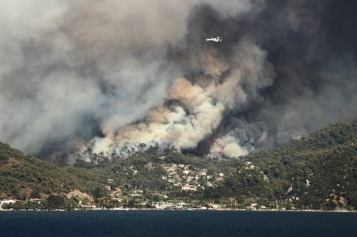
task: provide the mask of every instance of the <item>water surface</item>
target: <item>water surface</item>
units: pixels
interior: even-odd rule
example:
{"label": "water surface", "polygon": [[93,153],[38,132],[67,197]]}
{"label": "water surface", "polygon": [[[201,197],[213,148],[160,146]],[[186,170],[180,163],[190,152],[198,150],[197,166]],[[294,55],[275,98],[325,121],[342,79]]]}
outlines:
{"label": "water surface", "polygon": [[265,212],[233,211],[99,211],[49,212],[18,212],[0,212],[0,236],[55,236],[80,237],[95,236],[99,237],[124,236],[202,236],[206,237],[211,236],[357,236],[357,213],[329,213],[319,212],[315,213],[297,212]]}

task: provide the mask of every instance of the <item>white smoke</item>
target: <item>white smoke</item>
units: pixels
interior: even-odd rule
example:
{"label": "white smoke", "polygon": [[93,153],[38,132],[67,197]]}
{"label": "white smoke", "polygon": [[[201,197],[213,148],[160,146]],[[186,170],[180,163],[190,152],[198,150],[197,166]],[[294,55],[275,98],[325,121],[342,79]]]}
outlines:
{"label": "white smoke", "polygon": [[[161,108],[166,113],[188,123],[202,120],[203,112],[197,111],[197,117],[181,115],[182,111],[169,112],[162,105],[172,81],[183,74],[176,65],[167,60],[167,47],[172,46],[184,46],[189,14],[194,7],[204,3],[212,4],[220,14],[227,15],[246,14],[254,5],[248,0],[242,0],[234,3],[230,1],[219,3],[207,0],[173,1],[156,0],[145,3],[139,0],[129,1],[118,1],[114,0],[92,1],[82,0],[74,1],[15,0],[0,2],[0,133],[1,140],[32,154],[44,152],[55,144],[61,150],[72,150],[99,132],[107,136],[103,141],[119,139],[117,133],[118,129],[122,129],[120,133],[128,134],[131,128],[122,128],[126,125],[141,119],[153,108],[152,114]],[[212,129],[218,126],[223,107],[211,105],[211,95],[202,95],[203,101],[195,100],[201,107],[196,110],[209,110],[216,118],[208,120],[203,127]],[[145,124],[149,130],[144,129],[144,141],[155,140],[149,133],[156,125],[164,134],[167,143],[182,133],[180,129],[166,127],[156,121]],[[210,134],[209,130],[199,132],[195,138],[185,138],[174,143],[180,146],[194,146],[206,134]],[[96,150],[109,150],[99,138],[93,140]],[[191,132],[200,128],[197,124],[191,126]],[[193,85],[193,90],[205,90]],[[167,122],[173,122],[174,118],[167,118]],[[172,96],[181,96],[172,92]]]}
{"label": "white smoke", "polygon": [[212,144],[210,152],[209,157],[222,157],[220,156],[229,157],[236,157],[243,156],[248,154],[248,152],[245,148],[240,146],[239,143],[239,139],[238,141],[236,137],[231,136],[227,136],[220,138],[216,139],[214,143]]}
{"label": "white smoke", "polygon": [[[173,146],[183,149],[194,149],[201,140],[209,136],[215,131],[222,120],[225,112],[232,111],[239,111],[252,101],[260,96],[254,92],[259,89],[271,85],[274,75],[271,70],[271,66],[266,61],[266,53],[248,41],[243,41],[236,45],[233,58],[227,58],[212,46],[207,44],[197,55],[193,60],[194,67],[203,72],[202,77],[196,79],[197,83],[193,83],[184,78],[175,79],[172,86],[168,91],[165,97],[166,102],[173,101],[173,103],[165,103],[152,109],[139,124],[124,126],[116,134],[108,133],[105,138],[95,138],[90,144],[94,153],[104,152],[107,156],[113,153],[119,154],[128,147],[138,147],[138,144],[157,144],[161,147]],[[216,142],[222,147],[222,152],[228,157],[237,157],[248,153],[239,146],[239,139],[234,140],[234,136],[229,139],[222,139]],[[222,76],[227,69],[231,71],[229,75]],[[214,148],[212,153],[217,153]],[[222,142],[228,142],[224,146]]]}
{"label": "white smoke", "polygon": [[[205,0],[170,1],[162,0],[143,1],[91,0],[14,0],[0,2],[0,140],[25,151],[46,158],[49,154],[78,153],[87,160],[91,157],[82,153],[88,151],[98,154],[127,156],[151,146],[169,147],[174,146],[184,149],[195,149],[204,139],[212,139],[211,156],[239,157],[259,147],[268,147],[285,143],[308,134],[311,130],[342,118],[349,118],[357,113],[355,107],[356,98],[355,74],[356,68],[353,57],[341,60],[332,60],[323,72],[308,74],[309,59],[321,60],[319,41],[325,42],[319,19],[324,3],[320,2],[286,0],[286,5],[272,4],[263,0],[227,0],[223,1]],[[224,37],[222,42],[205,42],[210,37]]]}

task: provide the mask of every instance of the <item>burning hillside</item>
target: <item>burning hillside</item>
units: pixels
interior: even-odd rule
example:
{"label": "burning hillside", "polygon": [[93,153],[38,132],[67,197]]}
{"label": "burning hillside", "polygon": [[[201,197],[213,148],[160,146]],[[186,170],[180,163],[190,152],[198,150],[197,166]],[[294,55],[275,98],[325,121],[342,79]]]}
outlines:
{"label": "burning hillside", "polygon": [[[357,115],[356,44],[357,37],[354,28],[357,24],[357,18],[352,10],[357,3],[343,3],[339,1],[257,0],[224,1],[219,3],[209,0],[171,1],[154,0],[148,5],[140,1],[120,2],[112,0],[96,1],[49,1],[41,5],[39,0],[32,0],[25,4],[18,0],[9,3],[0,3],[0,53],[0,111],[0,138],[11,145],[42,157],[60,157],[89,159],[93,153],[109,156],[117,155],[124,156],[156,146],[162,150],[172,147],[210,157],[239,157],[255,150],[283,144],[306,135],[312,130],[336,121],[348,119]],[[205,40],[222,36],[221,42]]]}

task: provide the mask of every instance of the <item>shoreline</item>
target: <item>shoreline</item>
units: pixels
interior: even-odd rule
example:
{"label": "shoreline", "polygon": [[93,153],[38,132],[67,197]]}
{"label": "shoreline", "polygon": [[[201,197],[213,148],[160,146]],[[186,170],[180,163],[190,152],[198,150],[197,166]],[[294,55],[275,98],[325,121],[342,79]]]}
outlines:
{"label": "shoreline", "polygon": [[80,211],[84,212],[91,211],[194,211],[205,212],[219,211],[240,212],[312,212],[316,213],[318,212],[325,213],[329,212],[342,213],[357,213],[357,210],[350,211],[346,210],[333,210],[329,211],[325,210],[281,210],[277,209],[261,210],[257,210],[235,209],[209,209],[205,210],[195,209],[152,209],[143,208],[141,209],[131,208],[105,209],[101,209],[97,208],[99,209],[85,209],[65,210],[61,209],[57,210],[14,210],[0,209],[0,212],[76,212]]}

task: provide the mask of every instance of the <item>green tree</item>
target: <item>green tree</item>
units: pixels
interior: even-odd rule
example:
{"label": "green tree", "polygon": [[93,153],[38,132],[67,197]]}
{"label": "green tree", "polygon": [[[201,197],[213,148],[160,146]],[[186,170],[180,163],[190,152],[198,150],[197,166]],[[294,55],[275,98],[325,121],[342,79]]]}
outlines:
{"label": "green tree", "polygon": [[90,202],[90,200],[86,197],[82,199],[81,202],[83,205],[88,205]]}
{"label": "green tree", "polygon": [[41,198],[41,195],[39,190],[38,189],[34,189],[30,194],[30,198]]}
{"label": "green tree", "polygon": [[47,199],[47,205],[48,209],[64,209],[65,207],[65,198],[62,196],[50,195]]}
{"label": "green tree", "polygon": [[104,188],[102,188],[98,186],[98,187],[93,190],[92,193],[94,197],[95,198],[97,199],[102,197],[106,195],[107,191],[106,193],[106,189],[105,191]]}

